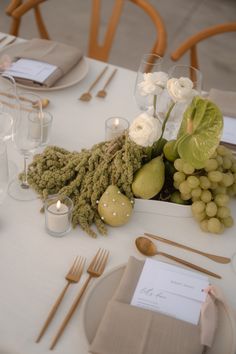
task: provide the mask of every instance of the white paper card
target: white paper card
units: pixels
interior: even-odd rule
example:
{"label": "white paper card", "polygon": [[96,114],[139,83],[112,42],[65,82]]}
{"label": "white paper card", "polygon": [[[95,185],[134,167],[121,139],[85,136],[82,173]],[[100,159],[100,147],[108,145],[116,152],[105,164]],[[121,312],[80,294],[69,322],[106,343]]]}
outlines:
{"label": "white paper card", "polygon": [[57,66],[53,65],[47,63],[34,60],[26,59],[20,59],[15,62],[11,64],[10,68],[3,73],[13,76],[14,77],[15,77],[27,79],[41,83],[43,83],[57,68]]}
{"label": "white paper card", "polygon": [[172,265],[163,262],[147,259],[145,262],[144,266],[131,301],[131,305],[140,307],[155,311],[161,312],[165,314],[194,324],[198,324],[202,302],[205,302],[206,294],[203,290],[209,286],[209,282],[207,277],[191,271]]}
{"label": "white paper card", "polygon": [[236,118],[235,118],[224,116],[224,127],[222,136],[221,140],[224,142],[236,145]]}

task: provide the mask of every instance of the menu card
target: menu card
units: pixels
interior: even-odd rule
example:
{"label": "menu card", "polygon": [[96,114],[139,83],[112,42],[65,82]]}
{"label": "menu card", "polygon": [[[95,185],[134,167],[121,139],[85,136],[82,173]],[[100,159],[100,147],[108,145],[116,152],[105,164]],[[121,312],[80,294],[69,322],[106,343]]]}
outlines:
{"label": "menu card", "polygon": [[30,80],[40,83],[44,83],[44,82],[57,68],[57,66],[35,60],[28,59],[24,59],[22,58],[12,63],[9,69],[4,72],[4,74],[10,75],[14,77],[27,79]]}
{"label": "menu card", "polygon": [[145,262],[131,302],[131,305],[163,313],[181,320],[197,325],[199,321],[201,306],[205,300],[207,295],[203,290],[209,286],[209,282],[207,277],[198,273],[191,271],[166,263],[154,260],[148,259]]}
{"label": "menu card", "polygon": [[223,142],[236,145],[236,118],[235,118],[224,116],[224,127],[222,137],[221,139],[222,141]]}

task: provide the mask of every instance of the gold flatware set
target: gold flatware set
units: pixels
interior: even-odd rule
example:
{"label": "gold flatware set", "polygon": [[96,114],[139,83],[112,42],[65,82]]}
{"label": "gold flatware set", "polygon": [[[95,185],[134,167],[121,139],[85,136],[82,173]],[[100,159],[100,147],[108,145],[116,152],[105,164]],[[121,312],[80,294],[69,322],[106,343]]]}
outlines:
{"label": "gold flatware set", "polygon": [[[97,77],[92,83],[89,87],[87,91],[82,94],[79,99],[82,101],[88,102],[89,101],[92,99],[92,95],[91,92],[96,85],[97,85],[100,80],[104,75],[108,69],[108,66],[105,66],[105,67]],[[104,98],[107,96],[107,92],[106,89],[114,77],[117,71],[117,69],[114,69],[111,74],[108,78],[103,87],[103,88],[98,91],[96,95],[97,97]]]}
{"label": "gold flatware set", "polygon": [[[104,249],[99,249],[96,254],[93,258],[89,265],[87,269],[88,276],[75,299],[70,308],[59,328],[51,344],[50,349],[51,350],[53,349],[64,331],[68,323],[78,306],[82,297],[90,282],[92,278],[96,278],[100,277],[103,273],[105,269],[109,255],[108,251]],[[37,344],[44,334],[49,325],[54,317],[63,299],[68,288],[71,284],[79,282],[83,273],[85,262],[85,258],[77,256],[65,278],[67,283],[57,299],[55,303],[49,313],[46,320],[41,329],[36,341]]]}

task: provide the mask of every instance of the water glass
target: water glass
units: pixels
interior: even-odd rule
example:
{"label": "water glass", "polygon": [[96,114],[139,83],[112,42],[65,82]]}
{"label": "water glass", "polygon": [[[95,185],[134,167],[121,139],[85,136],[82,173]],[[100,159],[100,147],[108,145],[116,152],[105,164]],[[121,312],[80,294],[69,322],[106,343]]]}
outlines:
{"label": "water glass", "polygon": [[146,111],[150,110],[153,106],[153,98],[154,100],[153,94],[152,94],[145,96],[141,95],[139,85],[144,79],[144,74],[151,73],[162,71],[163,58],[156,54],[144,54],[141,60],[139,68],[137,74],[134,93],[137,105],[141,111]]}

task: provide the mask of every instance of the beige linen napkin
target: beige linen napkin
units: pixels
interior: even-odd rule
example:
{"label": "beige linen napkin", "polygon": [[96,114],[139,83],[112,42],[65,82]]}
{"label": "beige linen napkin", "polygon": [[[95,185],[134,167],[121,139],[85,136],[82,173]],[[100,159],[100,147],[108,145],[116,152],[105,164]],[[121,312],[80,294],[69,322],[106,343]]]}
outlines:
{"label": "beige linen napkin", "polygon": [[122,279],[112,299],[108,304],[106,310],[90,348],[90,353],[97,354],[199,354],[203,352],[203,347],[200,342],[200,327],[168,316],[163,314],[129,305],[143,267],[144,262],[138,260],[133,257],[130,257]]}
{"label": "beige linen napkin", "polygon": [[15,78],[17,82],[25,85],[34,86],[41,86],[50,87],[54,85],[57,80],[63,76],[77,64],[83,55],[81,51],[75,47],[61,43],[37,38],[9,47],[7,54],[14,60],[20,59],[20,58],[36,60],[57,66],[57,69],[45,80],[43,84],[40,84],[31,80],[19,78]]}
{"label": "beige linen napkin", "polygon": [[210,89],[208,98],[218,106],[222,112],[224,116],[232,117],[236,117],[236,92],[228,91],[224,91],[216,89]]}

